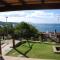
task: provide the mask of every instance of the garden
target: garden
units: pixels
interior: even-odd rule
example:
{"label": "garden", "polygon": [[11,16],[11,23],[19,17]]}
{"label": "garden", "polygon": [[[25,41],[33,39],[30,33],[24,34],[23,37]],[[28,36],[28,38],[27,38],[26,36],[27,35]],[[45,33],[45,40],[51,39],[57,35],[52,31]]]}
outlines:
{"label": "garden", "polygon": [[51,42],[47,43],[43,43],[37,42],[33,43],[35,42],[30,42],[30,47],[27,42],[25,43],[20,45],[14,49],[13,49],[5,55],[12,56],[17,56],[17,57],[22,55],[22,57],[33,58],[47,59],[53,59],[60,60],[60,54],[57,54],[53,52],[53,47],[52,49],[53,44]]}
{"label": "garden", "polygon": [[[46,32],[45,33],[41,32],[38,31],[35,27],[30,24],[24,22],[20,22],[22,23],[19,23],[14,26],[11,24],[6,24],[9,26],[5,26],[5,25],[2,27],[0,27],[0,32],[1,38],[2,36],[4,41],[5,39],[5,35],[8,40],[11,39],[12,39],[12,45],[14,46],[10,47],[13,49],[6,54],[8,56],[24,57],[27,58],[33,58],[46,59],[53,59],[60,60],[60,56],[59,52],[58,54],[53,51],[53,46],[54,46],[58,44],[60,46],[60,35],[58,36],[58,40],[57,38],[55,33],[56,33],[56,31],[53,35],[55,35],[51,38],[48,33],[47,35],[45,34]],[[19,40],[20,41],[16,46],[15,44],[15,40]],[[57,44],[52,44],[53,42],[57,43]],[[7,38],[8,36],[8,34],[10,38],[9,39]]]}

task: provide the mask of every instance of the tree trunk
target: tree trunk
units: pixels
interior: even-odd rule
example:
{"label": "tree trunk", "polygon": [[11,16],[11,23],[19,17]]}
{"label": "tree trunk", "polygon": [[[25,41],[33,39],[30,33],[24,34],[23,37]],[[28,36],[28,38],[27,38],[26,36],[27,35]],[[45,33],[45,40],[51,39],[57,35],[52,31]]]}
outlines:
{"label": "tree trunk", "polygon": [[3,41],[4,39],[4,34],[3,36]]}
{"label": "tree trunk", "polygon": [[13,48],[15,48],[15,39],[13,39]]}
{"label": "tree trunk", "polygon": [[1,39],[0,41],[0,58],[2,56],[2,52],[1,45]]}

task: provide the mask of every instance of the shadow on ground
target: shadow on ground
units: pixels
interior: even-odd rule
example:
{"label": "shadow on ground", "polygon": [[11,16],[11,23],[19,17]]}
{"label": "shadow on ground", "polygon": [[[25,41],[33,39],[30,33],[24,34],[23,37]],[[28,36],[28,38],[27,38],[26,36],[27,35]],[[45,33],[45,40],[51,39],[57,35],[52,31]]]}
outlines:
{"label": "shadow on ground", "polygon": [[23,42],[19,42],[19,43],[14,46],[17,47],[27,42],[25,41],[21,41]]}
{"label": "shadow on ground", "polygon": [[31,50],[33,46],[33,45],[34,44],[30,45],[28,50],[26,51],[24,52],[26,53],[24,53],[19,50],[15,48],[13,49],[15,50],[20,54],[21,54],[25,57],[30,58],[27,56],[27,52],[28,54]]}

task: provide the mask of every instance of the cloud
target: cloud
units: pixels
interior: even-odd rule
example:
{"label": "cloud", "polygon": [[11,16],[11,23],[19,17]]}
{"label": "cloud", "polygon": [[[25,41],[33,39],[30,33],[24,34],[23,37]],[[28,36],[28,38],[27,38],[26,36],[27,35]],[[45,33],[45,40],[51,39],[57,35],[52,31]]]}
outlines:
{"label": "cloud", "polygon": [[34,17],[44,17],[44,18],[48,16],[49,17],[53,17],[54,14],[52,13],[47,12],[43,11],[36,11],[31,15]]}
{"label": "cloud", "polygon": [[25,12],[23,11],[11,11],[9,12],[2,12],[1,11],[0,16],[7,17],[21,17],[25,15]]}
{"label": "cloud", "polygon": [[37,11],[35,10],[30,16],[30,14],[25,16],[28,18],[29,18],[30,22],[32,19],[32,22],[37,23],[58,23],[57,18],[55,13],[50,12],[40,11],[41,10]]}
{"label": "cloud", "polygon": [[56,14],[54,12],[50,12],[43,10],[27,10],[25,11],[15,11],[5,12],[1,12],[0,15],[0,21],[5,21],[6,20],[6,16],[8,16],[8,21],[11,22],[19,22],[23,21],[27,22],[31,23],[29,22],[34,23],[58,23]]}

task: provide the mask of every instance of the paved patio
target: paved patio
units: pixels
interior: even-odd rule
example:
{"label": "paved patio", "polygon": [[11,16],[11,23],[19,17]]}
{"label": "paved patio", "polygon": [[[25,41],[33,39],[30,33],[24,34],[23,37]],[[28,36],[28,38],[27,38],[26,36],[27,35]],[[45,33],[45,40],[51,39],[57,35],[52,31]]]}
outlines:
{"label": "paved patio", "polygon": [[[7,40],[4,42],[6,43],[1,46],[2,48],[2,55],[4,55],[9,52],[12,48],[11,49],[12,45],[13,47],[12,40]],[[19,43],[21,41],[15,40],[15,44]]]}
{"label": "paved patio", "polygon": [[55,60],[53,59],[39,59],[29,58],[25,58],[17,57],[7,56],[3,56],[2,59],[0,59],[1,60]]}

